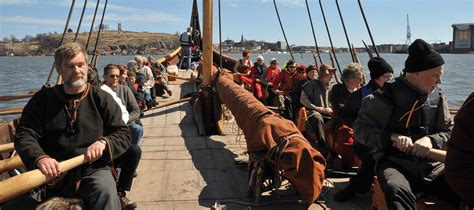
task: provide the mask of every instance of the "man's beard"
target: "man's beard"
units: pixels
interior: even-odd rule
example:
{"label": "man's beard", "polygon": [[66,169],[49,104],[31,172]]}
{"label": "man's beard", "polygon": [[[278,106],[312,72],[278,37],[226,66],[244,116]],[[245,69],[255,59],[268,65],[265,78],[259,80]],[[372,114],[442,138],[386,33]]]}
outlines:
{"label": "man's beard", "polygon": [[72,88],[79,88],[86,84],[87,82],[87,78],[82,78],[84,79],[79,79],[75,81],[67,80],[69,81],[64,81],[64,84]]}

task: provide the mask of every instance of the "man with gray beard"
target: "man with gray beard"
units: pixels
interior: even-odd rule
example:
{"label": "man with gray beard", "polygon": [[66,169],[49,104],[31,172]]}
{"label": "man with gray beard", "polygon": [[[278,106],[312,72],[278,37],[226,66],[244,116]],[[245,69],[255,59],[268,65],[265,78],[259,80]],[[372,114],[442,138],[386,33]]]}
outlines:
{"label": "man with gray beard", "polygon": [[[98,88],[87,83],[88,61],[87,55],[82,46],[76,43],[68,43],[58,48],[55,54],[55,67],[65,83],[51,88],[43,89],[35,94],[24,108],[17,130],[14,142],[16,150],[29,170],[38,169],[45,175],[59,179],[58,183],[47,190],[46,196],[77,197],[81,198],[88,209],[120,209],[121,207],[114,178],[110,167],[113,160],[119,157],[126,151],[130,144],[130,132],[126,124],[122,121],[120,108],[110,95]],[[82,154],[83,153],[90,164],[86,164],[63,174],[60,170],[58,163]]]}

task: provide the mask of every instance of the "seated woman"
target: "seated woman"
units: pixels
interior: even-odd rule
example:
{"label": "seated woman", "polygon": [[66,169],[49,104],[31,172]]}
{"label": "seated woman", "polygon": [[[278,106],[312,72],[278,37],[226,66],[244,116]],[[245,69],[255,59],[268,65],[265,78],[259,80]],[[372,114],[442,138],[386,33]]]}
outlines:
{"label": "seated woman", "polygon": [[246,85],[250,87],[252,86],[253,81],[250,76],[250,70],[253,66],[253,63],[251,62],[250,55],[251,54],[249,50],[244,50],[242,54],[243,58],[238,60],[238,61],[234,67],[234,72],[238,74],[239,76],[239,80],[240,84]]}
{"label": "seated woman", "polygon": [[351,63],[344,69],[342,75],[342,79],[341,77],[343,83],[337,84],[333,86],[329,95],[329,99],[333,109],[336,116],[339,116],[345,105],[351,93],[359,89],[363,81],[363,68],[360,64],[356,63]]}
{"label": "seated woman", "polygon": [[300,99],[301,104],[308,110],[308,117],[309,125],[306,130],[309,135],[308,138],[313,140],[313,147],[317,148],[323,155],[325,157],[327,156],[328,152],[326,145],[325,137],[324,132],[324,125],[325,119],[328,120],[331,115],[332,115],[333,111],[329,102],[328,97],[329,92],[331,87],[331,81],[333,78],[334,73],[336,69],[327,64],[324,64],[320,66],[319,79],[310,81],[303,85],[302,91]]}
{"label": "seated woman", "polygon": [[259,55],[257,58],[257,62],[255,62],[253,67],[251,69],[252,89],[253,92],[256,97],[259,101],[263,101],[262,85],[266,85],[266,77],[268,73],[267,70],[268,66],[265,64],[263,56]]}

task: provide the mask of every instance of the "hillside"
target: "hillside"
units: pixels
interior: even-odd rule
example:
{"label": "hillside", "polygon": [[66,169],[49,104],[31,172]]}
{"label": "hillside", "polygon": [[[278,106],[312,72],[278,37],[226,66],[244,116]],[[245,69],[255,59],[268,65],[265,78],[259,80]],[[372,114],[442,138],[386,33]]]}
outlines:
{"label": "hillside", "polygon": [[[102,31],[97,49],[102,55],[121,55],[144,54],[149,54],[166,53],[176,48],[179,44],[177,35],[160,33],[117,31]],[[39,36],[27,42],[17,43],[0,43],[0,56],[12,55],[21,56],[52,55],[59,44],[61,39],[61,34],[48,34],[50,35]],[[89,53],[93,51],[96,42],[97,32],[92,32],[88,48]],[[82,33],[78,35],[77,42],[82,43],[85,47],[89,34],[89,33]],[[65,42],[72,42],[75,35],[74,33],[68,33],[65,38]]]}

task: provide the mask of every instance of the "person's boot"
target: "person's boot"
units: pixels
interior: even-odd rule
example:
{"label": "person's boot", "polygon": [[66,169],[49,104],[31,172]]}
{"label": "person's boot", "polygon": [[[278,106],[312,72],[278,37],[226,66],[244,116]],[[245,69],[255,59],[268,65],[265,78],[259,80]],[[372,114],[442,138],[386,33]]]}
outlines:
{"label": "person's boot", "polygon": [[128,210],[135,209],[137,208],[137,204],[126,197],[126,193],[124,192],[118,192],[119,197],[121,204],[122,209],[124,210]]}
{"label": "person's boot", "polygon": [[356,189],[349,184],[347,187],[341,190],[334,195],[334,197],[336,201],[343,202],[348,200],[352,198],[356,195]]}

